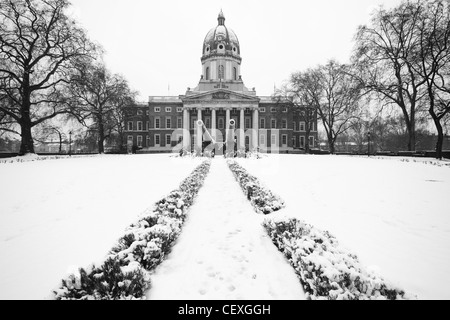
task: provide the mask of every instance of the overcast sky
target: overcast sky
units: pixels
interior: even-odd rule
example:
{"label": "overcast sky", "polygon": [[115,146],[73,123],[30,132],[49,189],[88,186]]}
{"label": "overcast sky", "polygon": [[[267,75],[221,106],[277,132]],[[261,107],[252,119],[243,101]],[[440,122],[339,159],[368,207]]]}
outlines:
{"label": "overcast sky", "polygon": [[145,103],[150,95],[180,95],[186,92],[187,87],[195,88],[200,80],[201,70],[201,59],[203,41],[208,31],[216,26],[218,13],[222,9],[226,18],[225,25],[236,33],[240,43],[242,60],[241,72],[245,85],[249,88],[255,87],[258,95],[272,95],[275,86],[279,86],[294,72],[325,63],[332,57],[343,63],[348,62],[353,46],[353,38],[359,25],[366,24],[373,9],[380,5],[390,8],[398,4],[400,0],[231,0],[224,1],[214,0],[71,0],[72,6],[70,13],[87,31],[90,38],[102,45],[106,52],[104,61],[112,72],[122,74],[129,82],[132,89],[139,91],[139,100]]}

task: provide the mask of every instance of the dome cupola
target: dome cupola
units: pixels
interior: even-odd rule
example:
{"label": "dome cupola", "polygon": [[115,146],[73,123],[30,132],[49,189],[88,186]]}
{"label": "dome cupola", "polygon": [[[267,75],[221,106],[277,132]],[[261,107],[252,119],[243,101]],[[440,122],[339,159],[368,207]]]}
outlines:
{"label": "dome cupola", "polygon": [[[242,84],[242,80],[240,72],[241,61],[239,40],[234,32],[225,25],[225,17],[221,9],[217,18],[218,22],[217,26],[210,30],[205,37],[203,45],[203,51],[201,59],[202,65],[202,72],[201,83],[203,83],[202,89],[207,90],[207,88],[217,88],[217,85],[222,86],[224,82],[228,82],[241,91]],[[225,86],[231,88],[230,84]]]}
{"label": "dome cupola", "polygon": [[214,28],[209,31],[205,38],[203,46],[203,55],[202,60],[207,58],[213,55],[226,55],[233,56],[239,59],[240,57],[240,47],[238,39],[235,33],[229,28],[225,27],[225,17],[221,9],[218,18],[218,25]]}

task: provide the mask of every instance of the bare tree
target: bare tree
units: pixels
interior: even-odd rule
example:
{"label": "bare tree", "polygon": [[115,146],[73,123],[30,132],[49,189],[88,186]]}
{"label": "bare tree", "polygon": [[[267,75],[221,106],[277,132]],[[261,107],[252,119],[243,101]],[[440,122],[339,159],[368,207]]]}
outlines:
{"label": "bare tree", "polygon": [[335,153],[335,143],[338,136],[351,128],[354,120],[360,117],[360,113],[359,102],[363,93],[360,85],[350,74],[349,66],[341,64],[331,59],[327,64],[308,70],[305,74],[304,80],[308,98],[316,109],[324,127],[331,153]]}
{"label": "bare tree", "polygon": [[20,127],[21,141],[20,154],[34,153],[32,133],[32,128],[37,125],[60,114],[69,112],[66,102],[65,91],[75,60],[86,59],[94,52],[95,46],[88,40],[84,31],[75,24],[64,12],[70,3],[66,0],[0,0],[0,95],[8,97],[12,103],[0,105],[0,111],[15,121]]}
{"label": "bare tree", "polygon": [[443,120],[450,111],[450,5],[450,1],[440,0],[427,1],[419,1],[415,4],[420,11],[419,22],[415,31],[415,37],[414,56],[418,62],[413,66],[418,78],[425,82],[427,95],[428,111],[435,125],[437,131],[438,137],[436,145],[436,156],[438,159],[442,158],[442,150],[444,138]]}
{"label": "bare tree", "polygon": [[44,144],[46,143],[53,142],[54,138],[56,138],[56,140],[59,144],[59,153],[62,153],[62,145],[68,140],[66,134],[62,128],[56,125],[50,124],[45,124],[41,129],[40,127],[39,133],[34,139],[34,140]]}
{"label": "bare tree", "polygon": [[367,90],[377,94],[381,101],[398,106],[401,110],[409,136],[408,143],[408,151],[415,150],[416,115],[422,95],[421,88],[425,83],[424,79],[418,78],[414,70],[415,58],[413,53],[415,44],[415,31],[419,22],[421,6],[417,6],[408,1],[391,10],[379,8],[372,16],[371,26],[360,26],[356,36],[356,47],[353,59],[358,71],[358,78]]}
{"label": "bare tree", "polygon": [[118,75],[110,73],[103,64],[82,64],[78,66],[79,72],[72,79],[72,84],[70,92],[72,97],[71,104],[75,106],[74,113],[80,122],[91,130],[97,132],[98,142],[98,153],[104,153],[104,142],[115,131],[123,135],[124,127],[124,117],[123,110],[124,106],[134,103],[134,98],[135,94],[129,88],[127,81],[122,77]]}
{"label": "bare tree", "polygon": [[[11,134],[20,136],[20,132],[18,131],[17,130],[17,124],[15,120],[8,114],[1,109],[3,108],[0,108],[0,136],[10,133]],[[13,102],[5,95],[1,96],[0,97],[0,106],[3,106],[5,109],[10,107]]]}

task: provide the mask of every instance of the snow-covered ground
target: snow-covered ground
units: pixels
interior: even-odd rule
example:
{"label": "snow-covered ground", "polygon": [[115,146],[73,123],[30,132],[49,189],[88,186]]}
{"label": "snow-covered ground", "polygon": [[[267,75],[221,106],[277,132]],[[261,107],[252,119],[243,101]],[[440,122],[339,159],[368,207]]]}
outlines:
{"label": "snow-covered ground", "polygon": [[330,231],[342,245],[358,255],[363,265],[375,270],[384,278],[422,299],[450,299],[449,281],[448,274],[450,267],[450,209],[448,200],[450,188],[450,168],[447,162],[441,162],[431,159],[375,158],[340,156],[316,156],[270,155],[260,160],[250,159],[242,159],[238,162],[286,201],[286,208],[276,214],[295,216],[321,229]]}
{"label": "snow-covered ground", "polygon": [[[317,227],[331,232],[347,248],[358,255],[363,265],[377,270],[382,277],[422,299],[450,299],[448,272],[450,268],[450,208],[447,201],[450,188],[450,168],[444,161],[442,166],[412,161],[428,161],[423,159],[411,159],[407,162],[397,158],[378,158],[335,156],[268,155],[260,159],[238,159],[239,163],[286,201],[286,208],[274,214],[296,216]],[[116,156],[112,155],[14,163],[0,163],[0,299],[45,299],[68,272],[77,267],[85,267],[94,262],[100,262],[129,225],[144,211],[176,187],[203,159],[181,158],[164,155],[148,155]],[[168,259],[161,264],[153,278],[153,287],[148,294],[148,298],[249,299],[302,299],[302,292],[286,261],[265,236],[259,222],[264,218],[254,212],[221,157],[217,157],[212,164],[211,171],[190,211],[182,233]]]}
{"label": "snow-covered ground", "polygon": [[218,158],[212,162],[211,169],[205,183],[188,215],[184,228],[168,259],[161,264],[152,278],[152,287],[148,293],[148,299],[164,300],[171,299],[179,300],[202,299],[241,300],[306,299],[303,290],[292,267],[272,243],[262,225],[262,215],[257,215],[222,157]]}
{"label": "snow-covered ground", "polygon": [[54,288],[59,286],[62,278],[74,268],[85,267],[94,262],[100,262],[118,239],[123,235],[124,230],[141,213],[178,186],[181,181],[200,163],[201,159],[184,158],[173,158],[166,155],[129,155],[123,156],[106,155],[102,156],[26,162],[22,163],[0,163],[0,299],[46,299]]}

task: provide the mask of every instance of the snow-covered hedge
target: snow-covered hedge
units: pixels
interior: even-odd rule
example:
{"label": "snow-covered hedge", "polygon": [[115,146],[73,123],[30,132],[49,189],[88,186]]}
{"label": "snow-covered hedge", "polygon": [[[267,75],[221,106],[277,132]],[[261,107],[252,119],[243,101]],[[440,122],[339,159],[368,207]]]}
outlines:
{"label": "snow-covered hedge", "polygon": [[77,155],[75,154],[70,156],[68,155],[51,155],[53,156],[42,155],[40,156],[36,154],[26,154],[28,155],[21,156],[17,156],[12,158],[0,159],[0,164],[13,163],[20,163],[36,161],[55,160],[67,159],[80,158],[93,157],[100,156],[97,154],[91,154]]}
{"label": "snow-covered hedge", "polygon": [[258,213],[269,214],[279,210],[285,207],[285,203],[279,196],[275,195],[269,190],[263,186],[257,178],[251,175],[241,166],[237,162],[233,160],[228,160],[227,163],[230,169],[233,173],[247,197],[251,202],[253,206]]}
{"label": "snow-covered hedge", "polygon": [[173,191],[166,197],[156,203],[154,207],[141,214],[137,221],[127,228],[123,237],[119,239],[100,267],[93,265],[86,269],[80,268],[78,274],[72,274],[62,281],[62,286],[54,292],[55,298],[60,300],[71,299],[87,300],[92,299],[145,299],[145,293],[150,287],[149,272],[161,263],[170,250],[175,240],[181,232],[181,228],[185,220],[188,208],[191,206],[209,171],[211,162],[207,160],[199,166],[182,182],[177,190]]}
{"label": "snow-covered hedge", "polygon": [[372,299],[386,299],[391,300],[413,298],[406,296],[404,291],[388,283],[375,273],[365,270],[359,261],[357,256],[339,247],[338,241],[326,231],[322,231],[302,221],[292,218],[283,218],[281,219],[265,219],[263,224],[275,245],[288,259],[298,275],[307,295],[311,299],[327,299],[331,300],[340,299],[349,300]]}

